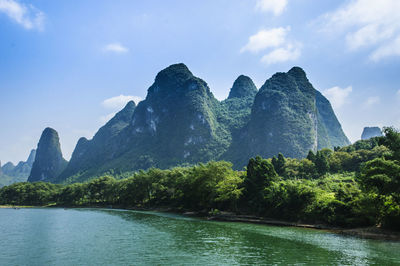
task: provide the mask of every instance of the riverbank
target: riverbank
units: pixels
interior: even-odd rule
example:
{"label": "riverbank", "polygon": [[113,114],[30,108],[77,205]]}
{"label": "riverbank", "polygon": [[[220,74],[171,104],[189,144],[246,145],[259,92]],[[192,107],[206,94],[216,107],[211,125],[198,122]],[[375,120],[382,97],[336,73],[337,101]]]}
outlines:
{"label": "riverbank", "polygon": [[46,206],[27,206],[11,205],[0,205],[0,209],[5,208],[11,208],[15,209],[26,208],[33,208],[44,207],[48,207]]}
{"label": "riverbank", "polygon": [[383,229],[379,227],[367,227],[366,228],[362,228],[346,229],[340,230],[336,233],[338,233],[343,235],[352,236],[368,239],[383,240],[396,241],[400,241],[400,232],[393,231],[391,230]]}
{"label": "riverbank", "polygon": [[274,226],[281,226],[296,227],[305,228],[328,231],[333,233],[361,238],[370,239],[381,240],[400,241],[400,232],[384,229],[376,226],[357,228],[345,228],[335,227],[327,225],[321,224],[308,224],[291,222],[279,220],[260,217],[243,215],[227,214],[221,213],[223,214],[206,217],[208,220],[247,223],[262,224]]}
{"label": "riverbank", "polygon": [[312,224],[298,223],[260,217],[248,215],[239,215],[227,212],[221,212],[220,214],[212,215],[202,212],[187,212],[167,207],[150,208],[144,207],[133,207],[111,206],[59,206],[52,204],[54,205],[40,206],[24,206],[0,205],[0,208],[11,208],[15,209],[26,208],[63,208],[67,209],[70,208],[107,209],[123,210],[144,211],[162,212],[173,213],[177,213],[185,216],[201,218],[209,221],[232,222],[246,223],[261,224],[273,226],[306,228],[311,229],[328,231],[333,233],[360,238],[380,240],[400,241],[400,232],[384,229],[379,227],[347,228],[334,227],[332,226],[321,224]]}

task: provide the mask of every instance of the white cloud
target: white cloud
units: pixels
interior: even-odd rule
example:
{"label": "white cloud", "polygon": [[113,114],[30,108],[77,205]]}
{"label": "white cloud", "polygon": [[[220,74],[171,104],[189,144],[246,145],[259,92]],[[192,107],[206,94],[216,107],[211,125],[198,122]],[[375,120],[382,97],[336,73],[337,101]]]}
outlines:
{"label": "white cloud", "polygon": [[5,14],[14,21],[22,26],[26,29],[31,30],[29,29],[34,29],[43,30],[44,26],[44,17],[45,19],[44,13],[39,10],[32,5],[26,5],[18,2],[14,0],[0,0],[0,12]]}
{"label": "white cloud", "polygon": [[396,94],[399,99],[400,97],[400,90],[398,90]]}
{"label": "white cloud", "polygon": [[271,64],[284,62],[289,61],[293,61],[300,57],[302,44],[300,42],[292,41],[287,40],[287,35],[290,30],[290,27],[283,28],[282,26],[278,28],[274,28],[267,30],[262,30],[255,34],[249,37],[249,42],[239,51],[242,52],[248,51],[254,53],[255,53],[269,49],[273,49],[269,51],[269,52],[262,56],[261,61],[266,64]]}
{"label": "white cloud", "polygon": [[393,41],[383,45],[378,48],[370,55],[370,59],[374,61],[378,61],[383,58],[385,57],[394,56],[400,56],[400,34],[399,37],[398,37]]}
{"label": "white cloud", "polygon": [[352,86],[349,86],[345,88],[341,88],[337,86],[336,86],[323,91],[322,92],[328,99],[335,110],[339,108],[344,104],[346,103],[348,97],[352,91]]}
{"label": "white cloud", "polygon": [[286,47],[282,48],[278,48],[265,55],[261,58],[261,61],[266,64],[271,64],[284,62],[289,61],[294,61],[301,55],[300,48],[301,45],[294,46],[293,44],[288,44]]}
{"label": "white cloud", "polygon": [[364,103],[364,107],[368,108],[379,103],[380,103],[380,97],[376,96],[370,96],[372,97],[368,97],[366,101]]}
{"label": "white cloud", "polygon": [[122,53],[126,53],[130,50],[129,49],[119,43],[111,43],[104,46],[103,51],[108,52],[112,52],[121,54]]}
{"label": "white cloud", "polygon": [[264,50],[268,48],[275,47],[282,45],[285,41],[286,36],[288,31],[290,31],[290,27],[283,28],[282,26],[278,28],[274,28],[267,30],[264,29],[249,37],[249,42],[239,51],[243,52],[248,51],[254,53]]}
{"label": "white cloud", "polygon": [[106,99],[102,102],[102,106],[108,109],[119,110],[123,108],[129,101],[134,101],[136,104],[142,100],[142,98],[138,96],[122,95],[118,95],[120,96],[117,96]]}
{"label": "white cloud", "polygon": [[351,0],[348,4],[344,5],[335,11],[324,15],[322,18],[325,30],[332,31],[345,32],[347,45],[352,50],[358,50],[362,48],[370,48],[373,50],[370,57],[373,61],[377,61],[383,58],[393,56],[400,56],[400,50],[399,46],[400,40],[400,0]]}
{"label": "white cloud", "polygon": [[258,10],[262,12],[270,12],[277,16],[281,14],[283,12],[287,5],[287,0],[258,0],[256,4],[256,10]]}

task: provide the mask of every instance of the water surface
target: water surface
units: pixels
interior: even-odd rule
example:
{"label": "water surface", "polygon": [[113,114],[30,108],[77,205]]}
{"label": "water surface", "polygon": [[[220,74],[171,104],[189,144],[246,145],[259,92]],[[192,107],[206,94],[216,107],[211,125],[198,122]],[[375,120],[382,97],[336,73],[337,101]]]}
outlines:
{"label": "water surface", "polygon": [[47,209],[0,209],[0,265],[232,265],[277,264],[286,265],[290,264],[317,265],[387,265],[400,264],[400,243],[374,240],[368,240],[342,236],[327,232],[308,229],[237,223],[213,222],[170,214],[150,212],[92,209]]}

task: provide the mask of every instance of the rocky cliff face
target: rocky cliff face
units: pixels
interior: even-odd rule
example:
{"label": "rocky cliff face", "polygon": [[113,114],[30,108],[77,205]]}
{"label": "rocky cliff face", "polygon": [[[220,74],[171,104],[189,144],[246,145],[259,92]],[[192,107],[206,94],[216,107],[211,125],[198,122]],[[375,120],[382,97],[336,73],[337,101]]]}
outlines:
{"label": "rocky cliff face", "polygon": [[315,91],[307,79],[304,72],[299,68],[293,68],[287,73],[278,73],[274,75],[261,87],[259,92],[256,96],[252,110],[247,136],[249,155],[254,155],[258,154],[266,157],[270,157],[276,155],[280,152],[289,157],[304,157],[309,150],[316,150],[318,147],[318,113],[315,100],[316,96]]}
{"label": "rocky cliff face", "polygon": [[27,165],[31,167],[32,167],[35,160],[36,154],[36,150],[34,149],[32,149],[30,153],[26,162]]}
{"label": "rocky cliff face", "polygon": [[28,179],[29,182],[42,181],[52,181],[66,168],[67,162],[62,156],[58,134],[55,130],[50,128],[46,128],[43,132],[39,141],[34,162],[33,163],[32,169]]}
{"label": "rocky cliff face", "polygon": [[130,128],[132,138],[139,140],[142,145],[137,145],[135,153],[139,156],[146,155],[151,157],[161,167],[166,167],[173,164],[179,164],[185,162],[192,163],[206,161],[219,156],[225,148],[223,138],[228,134],[224,128],[218,124],[216,110],[219,104],[204,81],[194,76],[184,64],[176,64],[165,69],[158,74],[153,85],[149,88],[147,98],[140,103],[134,113]]}
{"label": "rocky cliff face", "polygon": [[236,168],[242,168],[251,156],[258,155],[269,157],[282,152],[285,156],[296,157],[305,157],[309,150],[316,150],[326,147],[343,146],[349,143],[327,99],[314,89],[301,68],[295,67],[286,73],[277,73],[267,80],[259,92],[250,78],[242,75],[237,78],[232,87],[228,98],[221,102],[215,99],[206,82],[192,74],[184,64],[176,64],[168,67],[157,74],[154,82],[150,87],[146,98],[135,107],[133,103],[129,104],[99,131],[92,140],[80,139],[75,149],[68,167],[57,181],[61,182],[72,175],[72,180],[82,181],[86,178],[109,170],[118,171],[145,169],[152,166],[164,168],[213,160],[228,160],[234,163]]}
{"label": "rocky cliff face", "polygon": [[383,136],[381,129],[378,127],[364,127],[361,137],[362,140],[365,140],[370,138],[375,137]]}
{"label": "rocky cliff face", "polygon": [[286,73],[277,73],[265,82],[256,95],[252,107],[249,122],[234,137],[230,150],[226,155],[228,159],[238,165],[244,165],[250,157],[258,155],[269,157],[282,153],[288,157],[301,158],[306,156],[309,150],[315,151],[325,147],[343,146],[350,143],[344,133],[338,121],[328,100],[314,88],[307,78],[305,73],[300,67],[295,67]]}

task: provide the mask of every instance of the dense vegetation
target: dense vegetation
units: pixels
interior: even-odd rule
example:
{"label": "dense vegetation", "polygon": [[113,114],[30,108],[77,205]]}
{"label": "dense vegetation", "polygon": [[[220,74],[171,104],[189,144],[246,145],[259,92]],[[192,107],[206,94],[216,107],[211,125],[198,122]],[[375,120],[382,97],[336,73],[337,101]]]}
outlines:
{"label": "dense vegetation", "polygon": [[175,210],[188,210],[214,214],[223,211],[296,221],[353,227],[379,224],[385,227],[396,229],[400,229],[400,133],[392,128],[384,128],[385,136],[359,141],[352,145],[332,150],[324,149],[315,153],[310,151],[306,159],[296,159],[286,158],[281,154],[271,159],[264,159],[258,156],[249,160],[246,171],[233,171],[231,163],[220,161],[188,167],[178,167],[167,170],[152,168],[147,171],[141,171],[123,176],[113,175],[103,176],[84,183],[78,183],[67,185],[59,185],[41,182],[29,183],[17,183],[0,189],[0,204],[26,205],[96,206],[143,207],[147,208],[158,207],[169,207]]}

